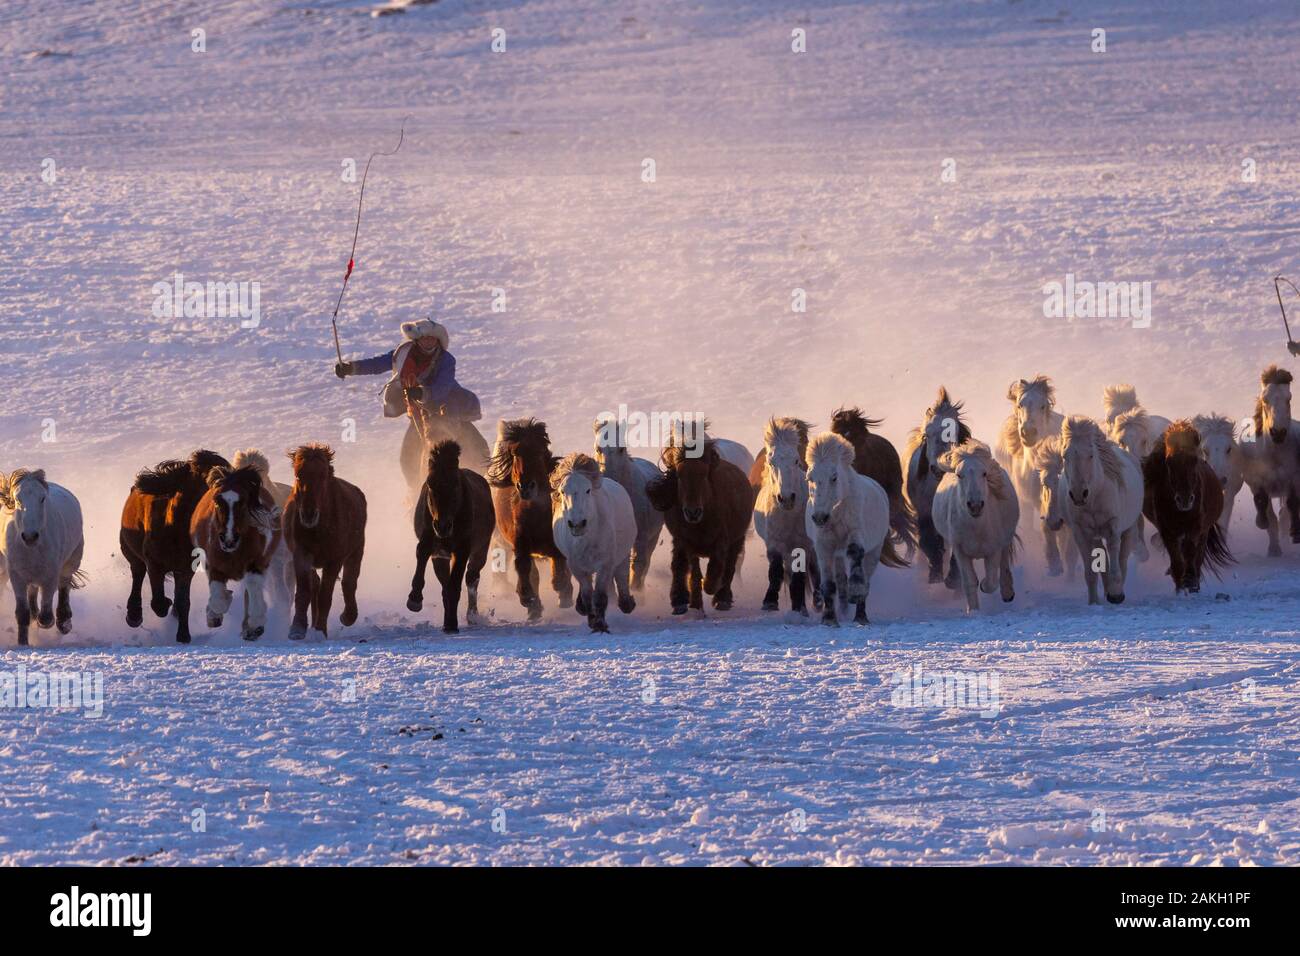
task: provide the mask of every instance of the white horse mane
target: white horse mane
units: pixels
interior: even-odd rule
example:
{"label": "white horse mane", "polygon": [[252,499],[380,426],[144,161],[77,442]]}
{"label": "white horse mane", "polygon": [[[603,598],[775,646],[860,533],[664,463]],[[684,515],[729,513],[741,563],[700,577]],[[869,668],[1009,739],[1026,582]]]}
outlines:
{"label": "white horse mane", "polygon": [[1130,430],[1135,430],[1144,438],[1155,438],[1151,434],[1151,420],[1146,410],[1139,405],[1115,416],[1111,428],[1110,437],[1115,441],[1123,444],[1122,439],[1129,435]]}
{"label": "white horse mane", "polygon": [[1033,392],[1038,392],[1044,397],[1050,407],[1055,407],[1055,395],[1054,388],[1049,377],[1044,375],[1040,375],[1031,380],[1023,379],[1013,383],[1008,390],[1008,399],[1015,403],[1026,394]]}
{"label": "white horse mane", "polygon": [[987,444],[971,439],[949,449],[940,459],[941,466],[951,472],[955,472],[963,461],[977,459],[984,461],[990,492],[997,500],[1006,500],[1010,492],[1005,479],[1005,472],[995,460]]}
{"label": "white horse mane", "polygon": [[940,386],[935,403],[927,409],[921,425],[912,429],[909,433],[903,458],[904,462],[910,460],[912,454],[925,440],[927,427],[937,418],[949,418],[963,425],[960,416],[963,409],[963,403],[952,400],[945,386]]}
{"label": "white horse mane", "polygon": [[591,483],[593,487],[599,487],[601,476],[599,464],[592,457],[580,452],[574,452],[564,457],[556,466],[551,475],[551,486],[554,491],[558,491],[563,485],[571,473],[576,472],[587,478]]}
{"label": "white horse mane", "polygon": [[855,453],[853,446],[848,440],[831,432],[824,432],[816,437],[809,446],[809,464],[814,467],[824,462],[836,463],[851,469]]}
{"label": "white horse mane", "polygon": [[1116,450],[1117,446],[1107,438],[1098,424],[1085,416],[1076,415],[1068,417],[1062,426],[1061,441],[1063,453],[1075,443],[1091,443],[1101,462],[1103,472],[1107,478],[1113,481],[1121,488],[1126,487],[1123,465]]}
{"label": "white horse mane", "polygon": [[7,507],[14,507],[13,497],[16,493],[18,484],[30,477],[48,488],[48,482],[43,469],[35,469],[19,468],[12,472],[7,478],[0,472],[0,505]]}
{"label": "white horse mane", "polygon": [[809,424],[801,419],[789,417],[776,418],[772,416],[768,422],[764,432],[764,444],[772,449],[785,448],[792,451],[802,461],[805,457],[808,438]]}
{"label": "white horse mane", "polygon": [[1104,387],[1103,393],[1104,417],[1109,423],[1122,414],[1138,408],[1139,404],[1134,386],[1130,384],[1115,384]]}
{"label": "white horse mane", "polygon": [[1200,434],[1205,438],[1212,436],[1226,437],[1230,440],[1235,440],[1235,426],[1233,421],[1226,416],[1212,412],[1206,415],[1199,415],[1192,418],[1193,425]]}
{"label": "white horse mane", "polygon": [[242,467],[251,467],[258,472],[265,482],[269,477],[269,460],[260,450],[251,448],[236,451],[232,457],[231,464],[233,469],[238,469]]}

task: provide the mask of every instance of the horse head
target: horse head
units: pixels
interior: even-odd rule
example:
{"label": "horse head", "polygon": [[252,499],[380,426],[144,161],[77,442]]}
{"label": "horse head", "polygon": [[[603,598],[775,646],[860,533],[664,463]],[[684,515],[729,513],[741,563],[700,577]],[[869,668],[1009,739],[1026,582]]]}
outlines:
{"label": "horse head", "polygon": [[1212,414],[1195,417],[1191,423],[1201,437],[1200,455],[1212,468],[1221,485],[1226,489],[1229,483],[1234,456],[1238,454],[1234,437],[1234,426],[1231,420],[1223,416]]}
{"label": "horse head", "polygon": [[765,472],[764,481],[773,494],[778,506],[785,510],[793,510],[800,502],[807,500],[807,469],[806,458],[809,426],[807,422],[792,418],[770,418],[764,436]]}
{"label": "horse head", "polygon": [[1150,452],[1153,444],[1150,418],[1142,407],[1136,407],[1116,415],[1110,427],[1109,438],[1140,461]]}
{"label": "horse head", "polygon": [[961,500],[972,517],[977,518],[983,514],[991,490],[992,472],[996,466],[987,447],[979,443],[971,441],[955,447],[945,453],[940,462],[942,468],[955,475]]}
{"label": "horse head", "polygon": [[961,402],[954,402],[949,396],[945,388],[941,387],[935,404],[927,409],[922,430],[926,459],[930,464],[931,472],[937,477],[942,475],[943,470],[939,463],[941,458],[951,449],[965,442],[971,437],[969,429],[960,416],[963,406]]}
{"label": "horse head", "polygon": [[1070,416],[1063,425],[1061,434],[1063,463],[1069,499],[1077,507],[1086,507],[1091,497],[1094,502],[1097,497],[1096,493],[1103,479],[1102,444],[1106,440],[1097,424],[1084,416]]}
{"label": "horse head", "polygon": [[666,469],[675,479],[676,500],[680,506],[684,520],[690,524],[700,524],[713,503],[713,477],[722,460],[714,442],[710,440],[704,442],[701,453],[695,454],[699,446],[682,447],[671,444],[663,453],[663,463]]}
{"label": "horse head", "polygon": [[1164,460],[1165,476],[1175,507],[1182,512],[1189,512],[1196,506],[1201,456],[1201,439],[1191,421],[1181,420],[1171,424],[1164,434],[1162,443],[1156,450]]}
{"label": "horse head", "polygon": [[1284,443],[1291,425],[1291,383],[1293,379],[1292,372],[1270,365],[1261,375],[1261,391],[1257,401],[1255,418],[1256,424],[1256,433],[1267,432],[1275,443]]}
{"label": "horse head", "polygon": [[563,520],[569,532],[576,537],[581,537],[587,532],[592,517],[596,512],[590,493],[601,486],[602,477],[597,462],[591,457],[581,453],[573,453],[561,461],[549,478],[554,507],[558,513],[558,520]]}
{"label": "horse head", "polygon": [[833,509],[848,493],[848,488],[853,476],[854,447],[848,439],[832,432],[819,435],[809,446],[810,467],[808,473],[809,498],[808,511],[814,524],[820,528],[829,523]]}
{"label": "horse head", "polygon": [[213,493],[214,514],[218,527],[218,544],[222,551],[232,553],[238,550],[245,534],[251,531],[267,531],[270,512],[262,502],[263,487],[260,474],[253,466],[246,466],[236,469],[217,466],[208,471],[207,482]]}
{"label": "horse head", "polygon": [[549,479],[557,461],[551,453],[546,423],[530,418],[499,422],[496,450],[489,463],[488,478],[490,484],[497,487],[514,487],[522,501],[531,501],[539,498],[543,489],[549,488]]}
{"label": "horse head", "polygon": [[610,418],[602,418],[595,421],[593,426],[594,436],[594,458],[607,474],[623,474],[626,467],[631,462],[631,455],[627,445],[627,422]]}
{"label": "horse head", "polygon": [[423,498],[434,536],[440,539],[449,539],[455,533],[455,518],[461,509],[464,498],[459,463],[461,449],[458,443],[452,440],[444,440],[437,443],[429,452],[427,463],[427,472]]}
{"label": "horse head", "polygon": [[1059,531],[1064,523],[1064,514],[1060,491],[1060,482],[1064,467],[1059,436],[1051,436],[1038,444],[1033,451],[1033,463],[1038,475],[1040,486],[1039,512],[1040,518],[1048,530],[1054,532]]}
{"label": "horse head", "polygon": [[1031,447],[1052,432],[1051,417],[1055,404],[1054,389],[1049,378],[1045,376],[1039,376],[1031,380],[1021,379],[1009,386],[1008,397],[1013,404],[1013,412],[1018,433],[1023,444]]}
{"label": "horse head", "polygon": [[46,504],[49,492],[49,486],[43,470],[18,469],[5,479],[0,475],[0,506],[11,509],[22,541],[28,546],[35,546],[45,528],[46,518]]}
{"label": "horse head", "polygon": [[313,529],[319,524],[326,497],[334,475],[333,461],[335,453],[330,446],[320,443],[312,443],[300,446],[288,452],[288,456],[292,462],[294,474],[293,494],[296,505],[297,522],[304,528]]}

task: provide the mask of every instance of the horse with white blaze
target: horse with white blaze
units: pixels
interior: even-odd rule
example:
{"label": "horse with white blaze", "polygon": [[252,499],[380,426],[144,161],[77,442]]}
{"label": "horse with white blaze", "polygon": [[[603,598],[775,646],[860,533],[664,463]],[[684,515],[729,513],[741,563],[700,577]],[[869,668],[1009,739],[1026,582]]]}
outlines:
{"label": "horse with white blaze", "polygon": [[560,461],[550,478],[553,507],[552,529],[555,546],[567,560],[569,569],[579,580],[579,592],[574,605],[579,614],[586,614],[591,631],[608,632],[606,612],[611,584],[617,589],[619,609],[626,614],[634,610],[636,602],[631,592],[629,566],[637,529],[631,498],[618,483],[603,476],[596,461],[583,453],[572,453]]}
{"label": "horse with white blaze", "polygon": [[81,586],[84,577],[79,569],[84,549],[83,521],[79,502],[71,492],[47,479],[43,470],[18,469],[7,477],[0,475],[0,577],[7,573],[13,591],[19,645],[28,645],[30,622],[34,616],[42,629],[57,625],[60,634],[70,632],[72,615],[70,591]]}

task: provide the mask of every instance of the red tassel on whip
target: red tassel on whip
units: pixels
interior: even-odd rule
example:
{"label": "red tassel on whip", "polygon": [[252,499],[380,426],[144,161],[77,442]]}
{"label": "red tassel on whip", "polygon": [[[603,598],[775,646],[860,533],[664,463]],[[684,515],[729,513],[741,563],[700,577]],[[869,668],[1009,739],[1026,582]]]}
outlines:
{"label": "red tassel on whip", "polygon": [[399,151],[404,139],[404,128],[406,120],[404,118],[399,134],[398,144],[390,151],[376,151],[369,155],[364,172],[358,202],[358,209],[354,231],[354,237],[344,279],[332,318],[333,336],[339,363],[343,363],[337,325],[337,317],[355,262],[355,251],[358,240],[365,186],[371,162],[378,155],[393,155]]}

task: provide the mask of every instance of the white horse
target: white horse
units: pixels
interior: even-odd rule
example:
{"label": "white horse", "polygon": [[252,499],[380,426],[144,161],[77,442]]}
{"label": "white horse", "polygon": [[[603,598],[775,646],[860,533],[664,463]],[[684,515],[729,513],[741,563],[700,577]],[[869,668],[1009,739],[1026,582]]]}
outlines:
{"label": "white horse", "polygon": [[1208,462],[1218,478],[1224,490],[1224,505],[1218,524],[1226,541],[1234,500],[1244,484],[1242,453],[1236,440],[1234,423],[1227,417],[1211,413],[1193,418],[1193,425],[1201,437],[1201,456]]}
{"label": "white horse", "polygon": [[705,442],[712,442],[723,460],[729,462],[739,468],[748,478],[755,463],[755,458],[743,444],[729,439],[715,438],[708,433],[709,423],[708,419],[695,419],[687,420],[679,419],[674,421],[672,436],[675,443],[687,448],[697,447],[702,448]]}
{"label": "white horse", "polygon": [[[1055,394],[1050,378],[1039,376],[1031,380],[1021,379],[1009,386],[1008,398],[1013,404],[1013,413],[1005,420],[995,451],[996,460],[1010,473],[1020,500],[1022,515],[1035,513],[1042,493],[1038,470],[1034,462],[1034,449],[1039,442],[1060,432],[1065,417],[1055,410]],[[1063,573],[1062,548],[1066,543],[1065,530],[1055,531],[1044,525],[1041,530],[1049,576],[1058,576]]]}
{"label": "white horse", "polygon": [[[47,480],[43,471],[19,469],[7,477],[0,476],[0,569],[7,573],[14,595],[19,645],[28,645],[31,618],[35,616],[41,629],[57,625],[58,633],[67,634],[71,628],[70,590],[81,587],[84,579],[80,569],[84,548],[83,522],[79,502],[69,490]],[[53,604],[57,592],[57,610]]]}
{"label": "white horse", "polygon": [[1128,560],[1133,550],[1143,503],[1144,485],[1140,466],[1131,454],[1106,437],[1099,424],[1083,416],[1071,416],[1062,427],[1061,438],[1063,469],[1060,485],[1064,513],[1082,560],[1090,604],[1100,604],[1098,574],[1103,574],[1106,599],[1113,604],[1123,603]]}
{"label": "white horse", "polygon": [[[920,549],[928,559],[929,567],[928,581],[932,584],[945,580],[944,557],[944,540],[936,530],[932,510],[932,503],[943,474],[939,461],[950,449],[972,438],[969,428],[961,417],[962,403],[951,400],[945,387],[941,387],[935,403],[927,409],[922,425],[910,433],[903,459],[906,463],[906,491],[908,500],[916,514]],[[952,588],[956,588],[958,568],[953,564],[948,567],[946,584]]]}
{"label": "white horse", "polygon": [[[292,603],[296,586],[295,575],[287,541],[282,540],[272,558],[268,571],[272,589],[273,600],[278,606],[289,607]],[[282,514],[293,487],[276,481],[270,477],[270,463],[266,456],[258,450],[250,448],[236,451],[231,460],[232,470],[247,466],[252,467],[258,472],[263,485],[273,498],[275,505]]]}
{"label": "white horse", "polygon": [[[968,441],[942,454],[937,465],[945,472],[933,499],[934,526],[944,541],[945,553],[954,556],[960,572],[968,613],[979,609],[979,590],[990,594],[1000,586],[1002,600],[1007,603],[1015,598],[1012,571],[1020,506],[1009,475],[993,458],[988,446],[974,441]],[[983,559],[985,575],[981,583],[974,562]]]}
{"label": "white horse", "polygon": [[1110,430],[1121,415],[1137,411],[1143,411],[1148,416],[1151,447],[1146,448],[1139,456],[1139,460],[1149,453],[1155,442],[1164,432],[1171,422],[1167,417],[1147,413],[1137,398],[1135,387],[1130,384],[1117,384],[1103,387],[1103,396],[1104,417],[1106,429]]}
{"label": "white horse", "polygon": [[[1058,433],[1037,443],[1033,453],[1033,466],[1038,472],[1040,492],[1040,497],[1036,506],[1040,520],[1045,529],[1054,533],[1068,533],[1065,528],[1065,514],[1061,484],[1064,468],[1061,437]],[[1079,559],[1077,548],[1067,548],[1067,552],[1063,557],[1071,578]]]}
{"label": "white horse", "polygon": [[[1159,445],[1170,422],[1166,417],[1149,415],[1139,404],[1115,415],[1109,426],[1108,437],[1131,454],[1140,465],[1151,452]],[[1146,544],[1144,519],[1139,517],[1138,532],[1135,544],[1135,552],[1139,561],[1146,562],[1150,555]],[[1109,386],[1106,391],[1108,398],[1112,389],[1132,389],[1132,386]]]}
{"label": "white horse", "polygon": [[852,443],[828,431],[817,437],[809,447],[809,499],[806,511],[806,530],[815,547],[820,574],[823,600],[823,625],[838,626],[837,598],[856,605],[855,624],[869,624],[865,609],[871,578],[879,562],[894,567],[907,567],[906,563],[895,553],[889,536],[889,502],[887,493],[877,482],[856,472],[853,467],[855,453]]}
{"label": "white horse", "polygon": [[553,503],[552,531],[556,548],[567,558],[569,569],[579,581],[579,592],[575,604],[577,611],[586,615],[591,631],[608,632],[606,612],[611,584],[617,589],[619,609],[626,614],[636,607],[630,588],[629,565],[637,531],[632,502],[626,491],[615,481],[603,477],[596,460],[584,454],[574,452],[559,462],[551,476]]}
{"label": "white horse", "polygon": [[1275,498],[1287,508],[1292,542],[1300,543],[1300,497],[1296,489],[1300,481],[1300,426],[1291,419],[1291,372],[1270,365],[1261,375],[1261,390],[1256,402],[1252,425],[1242,433],[1239,443],[1244,483],[1250,487],[1256,509],[1256,527],[1267,531],[1269,540],[1268,555],[1277,557],[1282,553],[1279,541],[1279,515],[1274,513],[1270,500]]}
{"label": "white horse", "polygon": [[631,586],[634,592],[643,593],[652,555],[658,543],[664,524],[664,514],[652,506],[645,489],[646,483],[659,475],[659,470],[652,461],[631,456],[627,445],[626,422],[610,420],[595,422],[595,458],[600,465],[603,476],[616,482],[627,492],[632,504],[636,525],[636,536],[631,555]]}
{"label": "white horse", "polygon": [[805,602],[806,588],[810,575],[813,584],[815,605],[818,583],[815,549],[807,530],[805,514],[808,501],[807,460],[809,423],[796,418],[769,418],[764,435],[762,483],[757,494],[754,510],[754,528],[764,543],[768,564],[768,588],[761,607],[766,611],[778,610],[781,585],[788,576],[791,610],[806,617],[808,613]]}

